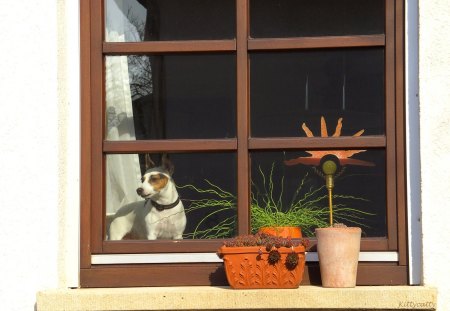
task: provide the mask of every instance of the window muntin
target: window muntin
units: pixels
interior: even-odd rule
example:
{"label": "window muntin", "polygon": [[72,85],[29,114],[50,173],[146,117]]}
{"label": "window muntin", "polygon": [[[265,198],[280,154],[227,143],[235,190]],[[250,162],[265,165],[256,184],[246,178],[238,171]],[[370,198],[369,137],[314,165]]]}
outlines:
{"label": "window muntin", "polygon": [[202,40],[231,39],[235,37],[235,0],[216,0],[212,1],[206,0],[106,0],[105,28],[106,42],[129,42],[152,41],[185,40]]}
{"label": "window muntin", "polygon": [[315,133],[320,133],[320,117],[325,115],[327,119],[334,120],[343,119],[344,124],[341,136],[351,136],[364,128],[364,135],[381,135],[385,133],[385,127],[384,48],[371,48],[359,49],[347,49],[307,50],[283,52],[255,52],[250,55],[250,75],[251,137],[292,137],[305,136],[300,125],[306,122]]}
{"label": "window muntin", "polygon": [[329,0],[317,0],[313,1],[305,0],[250,0],[250,36],[253,38],[275,38],[298,37],[328,36],[361,35],[379,34],[384,33],[384,0],[345,0],[341,1]]}

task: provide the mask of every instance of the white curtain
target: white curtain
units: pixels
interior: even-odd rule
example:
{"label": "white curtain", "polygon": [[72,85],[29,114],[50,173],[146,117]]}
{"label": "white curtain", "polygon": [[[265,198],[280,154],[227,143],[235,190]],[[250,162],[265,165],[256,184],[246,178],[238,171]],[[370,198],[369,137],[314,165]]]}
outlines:
{"label": "white curtain", "polygon": [[[118,140],[136,140],[133,118],[132,103],[129,79],[127,56],[114,56],[106,58],[105,86],[106,94],[106,108],[107,140],[113,141]],[[106,213],[110,215],[116,212],[121,206],[142,199],[136,194],[136,189],[140,184],[140,180],[141,176],[138,155],[133,154],[127,155],[111,155],[107,157],[106,172]],[[124,14],[124,7],[123,6],[126,1],[120,0],[107,1],[107,11],[106,32],[106,41],[113,42],[125,42],[125,31],[129,32],[133,30]]]}

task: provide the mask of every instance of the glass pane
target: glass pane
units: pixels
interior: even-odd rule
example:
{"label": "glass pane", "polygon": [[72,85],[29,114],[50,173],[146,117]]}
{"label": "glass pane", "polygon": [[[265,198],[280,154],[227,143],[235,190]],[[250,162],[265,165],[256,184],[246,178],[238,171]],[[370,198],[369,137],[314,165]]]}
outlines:
{"label": "glass pane", "polygon": [[371,48],[369,49],[353,49],[287,52],[271,53],[254,53],[250,55],[251,67],[250,83],[251,105],[251,136],[256,137],[294,137],[306,135],[301,126],[305,122],[315,136],[320,136],[321,120],[322,115],[328,123],[328,130],[332,136],[339,118],[343,118],[342,136],[351,136],[364,128],[364,135],[377,135],[385,133],[384,66],[384,48]]}
{"label": "glass pane", "polygon": [[236,65],[235,56],[230,54],[198,55],[191,54],[187,55],[178,55],[110,56],[106,57],[106,110],[107,140],[162,139],[232,138],[236,136]]}
{"label": "glass pane", "polygon": [[105,0],[106,15],[106,30],[105,37],[107,42],[128,42],[151,41],[230,39],[235,38],[235,0],[217,0],[213,1],[207,0]]}
{"label": "glass pane", "polygon": [[[320,161],[322,157],[317,158],[313,151],[287,151],[276,151],[272,152],[251,152],[252,197],[251,218],[252,231],[256,231],[262,226],[272,226],[279,225],[300,226],[304,236],[313,236],[315,227],[325,227],[329,225],[329,209],[328,192],[320,168]],[[332,198],[334,223],[343,223],[348,226],[362,226],[363,237],[385,237],[387,232],[386,219],[386,191],[385,154],[384,150],[355,150],[342,152],[329,150],[323,152],[328,155],[326,159],[335,160],[332,154],[339,155],[339,164],[335,174]]]}
{"label": "glass pane", "polygon": [[236,158],[234,153],[194,153],[192,154],[170,154],[169,159],[165,155],[155,154],[120,154],[107,156],[106,177],[106,233],[107,239],[113,240],[130,239],[200,239],[227,238],[236,235]]}
{"label": "glass pane", "polygon": [[250,0],[250,17],[251,37],[256,38],[289,37],[322,36],[345,35],[360,35],[379,34],[384,33],[384,0],[342,0],[338,1],[334,0]]}

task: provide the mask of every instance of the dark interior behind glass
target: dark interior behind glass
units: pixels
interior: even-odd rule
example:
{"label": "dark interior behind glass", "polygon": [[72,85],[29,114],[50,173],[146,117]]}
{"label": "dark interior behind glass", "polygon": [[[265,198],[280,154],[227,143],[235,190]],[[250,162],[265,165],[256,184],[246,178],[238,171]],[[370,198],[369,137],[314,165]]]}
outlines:
{"label": "dark interior behind glass", "polygon": [[296,37],[319,36],[362,35],[377,34],[384,33],[384,0],[281,0],[250,0],[250,27],[251,37],[255,38]]}
{"label": "dark interior behind glass", "polygon": [[282,52],[255,52],[250,55],[250,100],[251,122],[251,137],[287,137],[306,136],[300,127],[305,122],[317,137],[320,133],[320,116],[324,117],[328,123],[328,131],[332,134],[339,118],[343,118],[342,136],[350,136],[362,129],[366,130],[363,135],[381,135],[385,133],[385,121],[384,50],[380,48],[361,48],[357,49],[317,50]]}

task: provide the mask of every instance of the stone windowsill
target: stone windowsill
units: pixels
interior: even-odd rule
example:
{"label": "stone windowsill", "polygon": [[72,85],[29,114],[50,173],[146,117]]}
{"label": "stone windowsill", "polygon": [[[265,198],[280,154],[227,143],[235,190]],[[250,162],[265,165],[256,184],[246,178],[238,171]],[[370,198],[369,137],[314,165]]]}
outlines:
{"label": "stone windowsill", "polygon": [[313,286],[302,286],[296,289],[235,290],[225,287],[208,287],[168,287],[124,288],[72,289],[63,289],[47,290],[37,293],[37,311],[52,310],[244,310],[280,310],[284,309],[295,310],[325,310],[329,309],[340,310],[392,310],[396,309],[411,310],[436,310],[437,290],[433,288],[420,286],[361,286],[349,289],[332,289]]}

